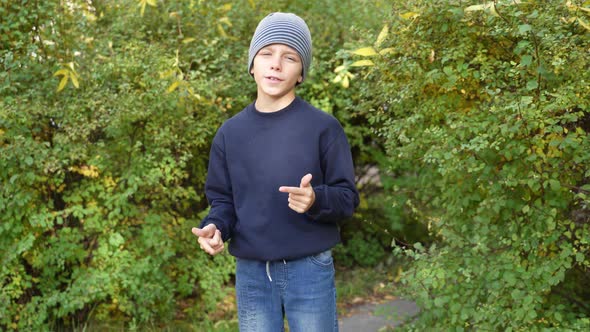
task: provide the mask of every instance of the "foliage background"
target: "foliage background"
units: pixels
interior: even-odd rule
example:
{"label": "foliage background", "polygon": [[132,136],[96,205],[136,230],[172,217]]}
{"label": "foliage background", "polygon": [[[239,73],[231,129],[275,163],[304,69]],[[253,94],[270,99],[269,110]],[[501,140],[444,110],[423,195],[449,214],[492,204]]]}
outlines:
{"label": "foliage background", "polygon": [[[196,322],[209,322],[231,291],[234,262],[229,254],[211,258],[200,251],[190,231],[208,211],[203,189],[211,139],[221,123],[255,99],[255,85],[246,70],[248,42],[259,20],[272,11],[293,11],[306,18],[314,37],[314,64],[310,79],[297,92],[305,98],[339,118],[350,136],[358,166],[375,164],[368,155],[380,146],[364,146],[363,118],[355,119],[352,108],[359,95],[331,83],[335,52],[349,39],[357,39],[358,30],[371,30],[382,24],[373,15],[386,8],[382,1],[196,1],[52,1],[38,2],[1,0],[0,5],[0,179],[0,248],[1,254],[0,330],[67,330],[84,327],[91,321],[119,321],[129,328],[186,319]],[[342,263],[372,265],[388,251],[389,239],[369,245],[379,253],[367,263],[362,255],[352,256],[341,246],[337,254]],[[367,245],[357,239],[351,242],[361,249]],[[372,222],[372,214],[359,217]]]}
{"label": "foliage background", "polygon": [[590,192],[588,78],[590,2],[586,1],[339,1],[161,1],[153,0],[32,2],[0,0],[0,257],[0,330],[69,330],[85,326],[90,321],[120,321],[126,328],[159,327],[176,320],[211,323],[231,292],[234,264],[229,254],[211,258],[200,252],[190,231],[208,210],[203,191],[210,141],[220,124],[255,99],[255,86],[245,70],[249,41],[258,21],[270,11],[293,11],[306,18],[314,38],[314,62],[310,79],[297,90],[298,94],[341,120],[352,146],[362,200],[354,219],[342,228],[344,244],[334,250],[338,266],[375,266],[391,260],[390,243],[399,258],[411,262],[401,278],[403,294],[417,301],[423,313],[406,328],[413,330],[501,330],[582,329],[590,327],[588,196]]}
{"label": "foliage background", "polygon": [[[396,240],[396,254],[411,259],[410,268],[403,274],[401,290],[422,308],[419,318],[407,327],[411,330],[482,330],[528,331],[541,330],[584,330],[589,328],[590,240],[590,142],[589,27],[590,1],[533,1],[453,2],[436,0],[395,3],[384,32],[377,40],[368,37],[354,55],[363,67],[361,80],[351,82],[362,90],[361,107],[369,112],[369,120],[381,125],[378,132],[384,140],[392,179],[391,192],[415,219],[428,227],[434,240],[431,244],[417,243],[412,246]],[[345,69],[355,68],[352,62]]]}

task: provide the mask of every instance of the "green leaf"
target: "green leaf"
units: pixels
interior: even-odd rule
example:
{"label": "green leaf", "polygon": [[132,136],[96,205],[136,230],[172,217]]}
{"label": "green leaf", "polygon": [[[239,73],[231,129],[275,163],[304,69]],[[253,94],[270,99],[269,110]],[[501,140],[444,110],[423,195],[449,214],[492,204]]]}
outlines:
{"label": "green leaf", "polygon": [[550,179],[549,182],[550,188],[555,191],[559,191],[561,189],[561,185],[559,181],[554,179]]}
{"label": "green leaf", "polygon": [[538,88],[538,83],[537,79],[531,79],[533,80],[529,80],[526,85],[527,90],[533,90]]}
{"label": "green leaf", "polygon": [[523,66],[529,66],[532,62],[532,56],[530,55],[525,55],[521,57],[520,65],[521,64]]}
{"label": "green leaf", "polygon": [[524,34],[532,30],[532,29],[531,25],[527,24],[521,24],[523,25],[519,25],[518,28],[519,34]]}

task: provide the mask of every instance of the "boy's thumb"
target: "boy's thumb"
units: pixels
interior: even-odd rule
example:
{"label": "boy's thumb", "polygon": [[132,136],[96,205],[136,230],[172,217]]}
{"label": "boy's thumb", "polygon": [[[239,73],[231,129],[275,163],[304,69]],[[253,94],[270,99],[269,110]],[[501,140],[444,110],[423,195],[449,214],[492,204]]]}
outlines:
{"label": "boy's thumb", "polygon": [[312,174],[308,173],[301,179],[300,188],[309,187],[312,179]]}
{"label": "boy's thumb", "polygon": [[216,229],[215,225],[211,224],[208,225],[201,229],[202,228],[193,227],[192,229],[192,233],[197,236],[199,237],[203,237],[210,238],[212,237]]}

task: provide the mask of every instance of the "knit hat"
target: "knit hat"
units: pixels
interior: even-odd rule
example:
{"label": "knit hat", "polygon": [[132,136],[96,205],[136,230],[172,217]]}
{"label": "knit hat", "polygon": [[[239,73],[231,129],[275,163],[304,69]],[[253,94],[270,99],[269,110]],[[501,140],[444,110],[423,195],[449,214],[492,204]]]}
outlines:
{"label": "knit hat", "polygon": [[310,31],[304,20],[295,14],[276,12],[270,14],[260,21],[251,40],[249,51],[248,70],[250,74],[253,64],[254,58],[259,50],[271,44],[279,43],[284,44],[296,50],[302,61],[302,81],[304,81],[309,70],[312,58],[312,43]]}

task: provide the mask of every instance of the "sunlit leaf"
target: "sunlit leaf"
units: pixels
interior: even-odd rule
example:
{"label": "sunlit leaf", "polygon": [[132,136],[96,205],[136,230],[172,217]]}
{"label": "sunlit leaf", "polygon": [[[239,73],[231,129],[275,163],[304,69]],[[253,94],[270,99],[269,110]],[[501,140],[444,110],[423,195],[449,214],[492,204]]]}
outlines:
{"label": "sunlit leaf", "polygon": [[79,88],[79,82],[76,74],[72,73],[71,73],[70,77],[74,86],[76,87],[74,88]]}
{"label": "sunlit leaf", "polygon": [[65,87],[68,81],[68,79],[69,75],[64,75],[60,82],[58,86],[57,91],[58,92],[62,91]]}
{"label": "sunlit leaf", "polygon": [[392,48],[386,48],[379,51],[380,56],[381,55],[385,55],[393,52],[395,50]]}
{"label": "sunlit leaf", "polygon": [[331,81],[334,83],[338,83],[342,81],[343,75],[338,75]]}
{"label": "sunlit leaf", "polygon": [[163,72],[160,73],[160,78],[166,78],[170,77],[176,73],[176,69],[170,69],[170,70]]}
{"label": "sunlit leaf", "polygon": [[401,16],[399,17],[406,19],[414,19],[420,15],[419,13],[413,12],[407,12],[399,15]]}
{"label": "sunlit leaf", "polygon": [[218,23],[217,25],[217,29],[221,36],[225,37],[229,37],[228,36],[224,29],[222,25]]}
{"label": "sunlit leaf", "polygon": [[255,4],[254,0],[248,0],[249,3],[252,9],[255,9],[256,8],[256,4]]}
{"label": "sunlit leaf", "polygon": [[185,45],[186,44],[190,43],[196,40],[195,38],[186,38],[182,41]]}
{"label": "sunlit leaf", "polygon": [[69,61],[68,66],[71,70],[71,71],[75,73],[75,66],[73,62],[70,62]]}
{"label": "sunlit leaf", "polygon": [[389,28],[387,24],[382,28],[382,29],[377,38],[375,45],[375,47],[379,47],[387,37],[389,32]]}
{"label": "sunlit leaf", "polygon": [[371,60],[360,60],[351,64],[352,67],[358,67],[369,66],[373,66],[374,64],[375,63]]}
{"label": "sunlit leaf", "polygon": [[61,69],[57,71],[53,74],[53,76],[64,75],[68,75],[69,73],[70,72],[66,69]]}
{"label": "sunlit leaf", "polygon": [[339,66],[334,69],[335,74],[336,73],[337,73],[345,69],[347,67],[343,65],[341,65]]}
{"label": "sunlit leaf", "polygon": [[166,93],[168,93],[172,92],[178,87],[180,83],[179,81],[176,81],[174,82],[167,88]]}
{"label": "sunlit leaf", "polygon": [[342,81],[342,83],[341,83],[344,88],[348,88],[350,83],[349,80],[350,79],[346,76],[345,76]]}
{"label": "sunlit leaf", "polygon": [[225,4],[219,7],[219,9],[223,11],[227,11],[231,10],[232,6],[232,4],[230,3],[226,3],[228,4]]}
{"label": "sunlit leaf", "polygon": [[469,6],[464,9],[465,12],[478,11],[486,10],[494,6],[493,2],[485,2],[487,3],[477,5],[473,5]]}
{"label": "sunlit leaf", "polygon": [[377,55],[377,53],[373,47],[365,47],[352,51],[351,53],[358,55],[365,56],[372,56]]}
{"label": "sunlit leaf", "polygon": [[220,24],[221,23],[224,23],[229,26],[230,26],[231,28],[232,24],[228,17],[223,17],[219,19]]}
{"label": "sunlit leaf", "polygon": [[146,0],[140,0],[139,5],[141,9],[140,10],[140,16],[142,16],[143,18],[144,14],[146,5]]}
{"label": "sunlit leaf", "polygon": [[583,19],[579,18],[577,19],[580,24],[586,29],[590,31],[590,25],[582,20]]}

